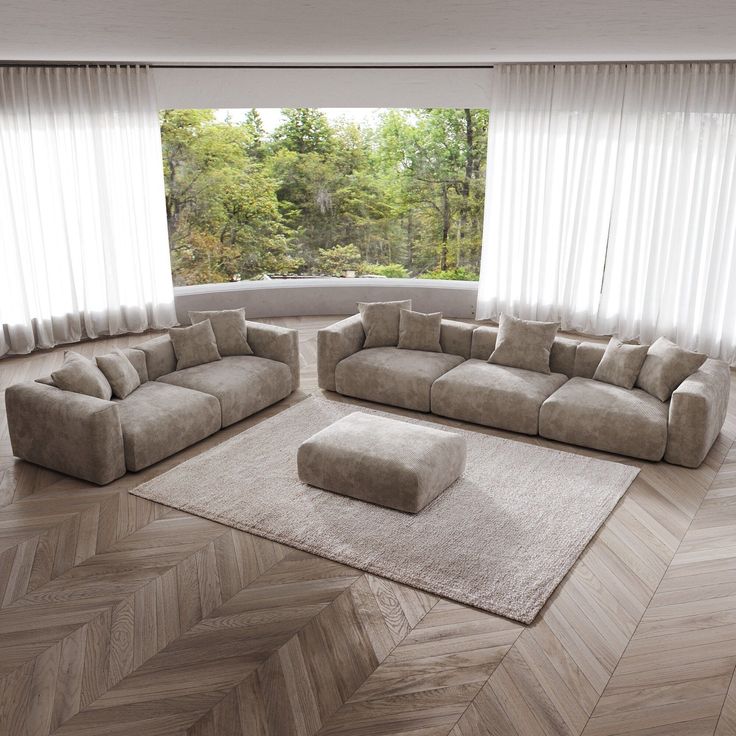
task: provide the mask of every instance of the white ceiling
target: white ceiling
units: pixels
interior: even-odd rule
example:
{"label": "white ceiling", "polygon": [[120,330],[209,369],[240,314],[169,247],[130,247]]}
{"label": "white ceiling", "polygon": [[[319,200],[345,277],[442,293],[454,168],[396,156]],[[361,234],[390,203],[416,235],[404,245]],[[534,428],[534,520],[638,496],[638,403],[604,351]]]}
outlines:
{"label": "white ceiling", "polygon": [[736,59],[736,3],[729,0],[204,0],[0,0],[0,59],[26,61],[112,61],[293,64],[408,63],[478,63],[498,61],[523,61]]}

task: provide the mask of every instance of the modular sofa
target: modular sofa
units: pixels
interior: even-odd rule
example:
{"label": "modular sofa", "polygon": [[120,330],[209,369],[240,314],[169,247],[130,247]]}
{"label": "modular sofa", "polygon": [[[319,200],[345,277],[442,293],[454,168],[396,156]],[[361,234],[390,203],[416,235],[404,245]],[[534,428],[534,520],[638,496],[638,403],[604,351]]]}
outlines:
{"label": "modular sofa", "polygon": [[497,328],[442,320],[440,339],[442,353],[386,347],[363,349],[364,334],[361,316],[357,314],[318,331],[318,380],[321,388],[348,396],[497,428],[652,461],[663,460],[690,468],[701,465],[725,421],[731,378],[728,364],[710,358],[675,390],[666,403],[638,388],[627,389],[592,379],[607,346],[556,336],[550,354],[550,374],[488,363],[498,332]]}
{"label": "modular sofa", "polygon": [[176,371],[177,362],[169,335],[161,336],[122,351],[133,364],[142,384],[124,399],[105,400],[56,388],[49,378],[9,386],[5,395],[9,433],[14,456],[100,485],[108,483],[130,471],[139,471],[288,396],[299,385],[299,359],[297,331],[281,327],[247,322],[248,342],[254,354],[234,356]]}

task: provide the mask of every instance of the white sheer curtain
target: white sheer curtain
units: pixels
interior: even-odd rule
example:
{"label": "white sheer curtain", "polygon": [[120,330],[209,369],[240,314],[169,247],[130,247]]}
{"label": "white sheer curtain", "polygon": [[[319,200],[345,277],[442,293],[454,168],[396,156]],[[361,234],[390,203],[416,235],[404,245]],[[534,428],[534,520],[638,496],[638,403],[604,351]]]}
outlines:
{"label": "white sheer curtain", "polygon": [[565,329],[650,341],[663,334],[685,346],[736,362],[736,65],[720,64],[526,65],[495,67],[489,134],[489,153],[484,236],[477,316],[491,319],[504,310],[532,319],[559,320]]}
{"label": "white sheer curtain", "polygon": [[20,353],[99,335],[141,331],[175,324],[165,209],[158,113],[148,69],[136,67],[32,68],[0,68],[0,353]]}

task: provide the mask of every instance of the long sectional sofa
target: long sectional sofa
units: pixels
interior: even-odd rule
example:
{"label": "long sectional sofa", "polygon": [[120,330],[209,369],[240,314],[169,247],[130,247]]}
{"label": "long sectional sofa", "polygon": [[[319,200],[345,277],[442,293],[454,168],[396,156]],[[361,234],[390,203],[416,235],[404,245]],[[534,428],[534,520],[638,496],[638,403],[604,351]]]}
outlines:
{"label": "long sectional sofa", "polygon": [[288,396],[299,384],[299,359],[297,331],[248,321],[248,341],[254,354],[224,357],[217,361],[179,370],[170,336],[164,335],[123,351],[138,372],[141,385],[124,399],[107,400],[59,389],[49,378],[15,384],[6,390],[7,419],[13,454],[20,458],[100,485],[108,483],[130,471],[139,471]]}
{"label": "long sectional sofa", "polygon": [[362,349],[365,337],[361,316],[357,314],[318,331],[318,378],[320,387],[343,395],[526,434],[651,461],[663,460],[690,468],[701,465],[725,422],[731,379],[729,366],[725,362],[709,359],[674,391],[670,400],[663,402],[639,388],[627,389],[592,379],[607,346],[556,336],[550,352],[550,374],[488,363],[498,332],[497,328],[442,319],[440,338],[441,352],[427,352],[389,347]]}

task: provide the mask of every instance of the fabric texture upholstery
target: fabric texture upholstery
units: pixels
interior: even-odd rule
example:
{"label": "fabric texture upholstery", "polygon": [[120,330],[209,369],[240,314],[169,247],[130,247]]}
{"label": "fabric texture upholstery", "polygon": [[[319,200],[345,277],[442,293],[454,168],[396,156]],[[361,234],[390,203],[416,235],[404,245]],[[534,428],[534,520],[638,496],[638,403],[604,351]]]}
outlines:
{"label": "fabric texture upholstery", "polygon": [[321,389],[336,391],[335,371],[338,364],[344,359],[361,350],[365,340],[365,335],[361,315],[356,314],[319,330],[317,335],[318,365],[318,384]]}
{"label": "fabric texture upholstery", "polygon": [[660,337],[651,345],[638,377],[636,385],[661,401],[665,402],[669,399],[672,393],[686,378],[694,373],[707,359],[706,355],[685,350],[664,337]]}
{"label": "fabric texture upholstery", "polygon": [[288,396],[292,390],[292,375],[287,364],[255,356],[229,356],[218,361],[176,371],[159,378],[158,381],[199,391],[216,397],[220,403],[223,428],[233,424]]}
{"label": "fabric texture upholstery", "polygon": [[539,415],[539,434],[545,438],[653,461],[662,460],[667,442],[668,406],[640,389],[627,389],[590,379],[577,377],[570,380],[543,403]]}
{"label": "fabric texture upholstery", "polygon": [[649,349],[649,345],[641,345],[627,344],[612,336],[605,350],[604,354],[593,375],[593,379],[599,381],[629,389],[633,388]]}
{"label": "fabric texture upholstery", "polygon": [[362,348],[388,347],[397,346],[399,338],[400,310],[411,310],[412,305],[411,300],[365,303],[357,303],[365,334],[365,341]]}
{"label": "fabric texture upholstery", "polygon": [[123,399],[141,385],[139,373],[128,357],[118,349],[114,349],[112,353],[96,357],[96,364],[105,376],[111,387],[112,393],[116,398]]}
{"label": "fabric texture upholstery", "polygon": [[247,326],[244,307],[239,309],[208,311],[189,311],[188,314],[192,325],[206,320],[210,320],[219,354],[223,357],[237,355],[252,355],[253,351],[247,340]]}
{"label": "fabric texture upholstery", "polygon": [[356,412],[339,419],[300,444],[297,454],[298,475],[302,482],[337,493],[410,513],[418,513],[459,477],[465,469],[466,446],[464,437],[460,434],[361,412]]}
{"label": "fabric texture upholstery", "polygon": [[673,392],[669,404],[668,438],[665,458],[667,462],[688,467],[697,467],[702,463],[716,439],[726,418],[730,392],[731,372],[728,365],[723,361],[709,359],[694,373],[683,381]]}
{"label": "fabric texture upholstery", "polygon": [[85,395],[105,400],[109,400],[112,396],[112,389],[107,379],[101,370],[90,360],[76,352],[68,350],[64,352],[64,361],[62,367],[51,374],[51,378],[55,386],[62,390]]}
{"label": "fabric texture upholstery", "polygon": [[551,373],[550,364],[550,352],[557,332],[559,328],[559,323],[538,322],[520,319],[507,314],[500,315],[498,335],[495,348],[489,359],[491,363],[524,369],[547,374]]}
{"label": "fabric texture upholstery", "polygon": [[116,402],[119,412],[124,446],[125,464],[129,471],[139,471],[201,440],[219,430],[221,425],[221,415],[220,404],[214,396],[158,381],[146,383],[123,400]]}
{"label": "fabric texture upholstery", "polygon": [[336,392],[345,395],[423,412],[430,412],[430,390],[433,382],[446,372],[463,362],[463,358],[456,355],[385,347],[361,350],[341,361],[335,371]]}
{"label": "fabric texture upholstery", "polygon": [[148,374],[145,353],[139,349],[135,348],[122,348],[121,351],[128,359],[132,363],[138,374],[140,383],[144,383],[148,381]]}
{"label": "fabric texture upholstery", "polygon": [[577,347],[574,363],[573,377],[579,377],[592,379],[605,353],[606,345],[600,343],[588,342],[581,342]]}
{"label": "fabric texture upholstery", "polygon": [[398,347],[402,349],[420,350],[430,352],[442,352],[440,341],[442,314],[436,313],[426,314],[409,310],[401,309],[400,314]]}
{"label": "fabric texture upholstery", "polygon": [[176,370],[177,361],[170,335],[162,335],[135,346],[135,349],[139,350],[144,353],[145,357],[148,380],[153,381],[164,375]]}
{"label": "fabric texture upholstery", "polygon": [[493,364],[472,358],[435,380],[431,392],[431,411],[438,415],[478,424],[532,435],[537,434],[540,406],[550,395],[567,381],[567,377],[561,374],[548,374]]}
{"label": "fabric texture upholstery", "polygon": [[13,454],[24,460],[101,485],[106,484],[125,474],[123,442],[117,403],[29,381],[8,387],[5,393],[8,427]]}
{"label": "fabric texture upholstery", "polygon": [[289,368],[291,375],[291,390],[296,390],[300,382],[300,360],[298,330],[272,325],[253,322],[248,322],[248,339],[255,356],[282,363]]}
{"label": "fabric texture upholstery", "polygon": [[471,357],[471,350],[473,334],[475,330],[475,325],[452,320],[442,319],[441,323],[440,342],[442,352],[458,355],[466,359]]}
{"label": "fabric texture upholstery", "polygon": [[208,319],[186,327],[169,329],[169,334],[177,360],[176,370],[181,370],[220,360],[221,356],[218,350],[214,332],[210,321]]}

